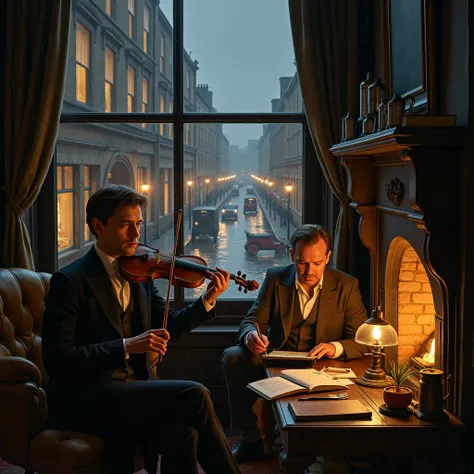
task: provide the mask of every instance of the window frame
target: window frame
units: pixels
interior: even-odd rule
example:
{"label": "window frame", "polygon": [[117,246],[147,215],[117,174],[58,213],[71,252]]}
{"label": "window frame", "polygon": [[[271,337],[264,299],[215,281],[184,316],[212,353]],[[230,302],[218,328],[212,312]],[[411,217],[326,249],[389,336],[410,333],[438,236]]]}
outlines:
{"label": "window frame", "polygon": [[[128,7],[127,5],[128,14],[127,19],[128,17],[128,37],[134,41],[136,40],[136,0],[128,0]],[[130,10],[130,6],[132,6],[132,10]]]}
{"label": "window frame", "polygon": [[[152,52],[151,32],[152,16],[152,9],[146,2],[143,7],[143,51],[147,54],[151,56]],[[146,21],[147,17],[146,12],[148,12],[148,30],[147,27]]]}
{"label": "window frame", "polygon": [[[73,164],[67,163],[60,163],[55,165],[56,174],[59,167],[61,170],[60,184],[58,179],[57,182],[56,193],[58,197],[61,194],[71,194],[72,211],[71,214],[72,223],[71,240],[71,245],[60,250],[56,244],[58,256],[65,253],[73,250],[77,247],[76,232],[76,224],[77,212],[76,208],[77,190],[75,185],[77,170]],[[71,168],[72,178],[71,176],[72,183],[72,187],[66,187],[65,168]]]}
{"label": "window frame", "polygon": [[[173,155],[173,167],[169,172],[169,183],[174,191],[170,197],[170,211],[176,214],[176,209],[182,209],[185,203],[187,190],[184,179],[185,170],[184,163],[185,133],[186,125],[217,123],[222,124],[264,124],[293,123],[302,125],[303,190],[313,189],[315,180],[319,182],[320,172],[303,110],[299,113],[278,112],[258,113],[199,113],[185,111],[186,92],[192,95],[191,89],[186,87],[186,68],[184,60],[183,9],[184,0],[174,0],[173,11],[173,28],[172,49],[173,53],[172,74],[174,94],[172,112],[125,113],[62,113],[60,123],[134,123],[138,125],[144,122],[156,124],[172,124],[174,146]],[[249,295],[249,299],[220,299],[218,310],[226,324],[237,323],[248,311],[256,295]],[[309,193],[303,193],[303,222],[321,222],[321,211],[316,210]],[[186,306],[190,301],[184,299],[184,287],[175,286],[173,306],[178,309]],[[179,233],[178,254],[182,254],[184,250],[184,242],[183,233]],[[134,64],[127,64],[135,69],[135,100],[137,95],[136,84],[138,79],[137,68]],[[164,75],[165,71],[160,68],[160,72]],[[228,268],[233,272],[239,269]],[[221,321],[220,316],[215,322]],[[160,45],[160,60],[162,51]],[[161,208],[157,213],[161,215]]]}
{"label": "window frame", "polygon": [[[116,77],[116,51],[112,48],[106,45],[104,53],[104,111],[107,113],[110,113],[114,111],[116,107],[115,87]],[[112,54],[112,83],[107,78],[107,51],[110,51]],[[107,107],[106,94],[106,90],[108,84],[110,87],[111,111],[107,112],[106,107]]]}
{"label": "window frame", "polygon": [[[91,96],[90,92],[91,84],[91,71],[90,67],[91,61],[91,32],[89,28],[82,22],[78,21],[75,26],[75,40],[76,44],[75,61],[75,98],[76,102],[86,105],[90,105],[91,101]],[[77,49],[78,27],[81,27],[87,34],[87,57],[88,63],[87,65],[82,63],[78,60]],[[86,97],[84,102],[78,99],[77,79],[78,65],[85,70],[85,91]]]}

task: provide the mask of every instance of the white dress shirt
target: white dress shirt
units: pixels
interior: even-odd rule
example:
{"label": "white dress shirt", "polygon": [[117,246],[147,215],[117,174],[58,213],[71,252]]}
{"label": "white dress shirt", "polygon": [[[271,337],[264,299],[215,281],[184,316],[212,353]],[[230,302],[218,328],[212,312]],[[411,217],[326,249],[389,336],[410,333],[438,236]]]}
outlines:
{"label": "white dress shirt", "polygon": [[[118,261],[103,251],[95,243],[95,249],[110,279],[114,293],[123,311],[126,311],[130,303],[131,295],[129,282],[123,278],[120,272]],[[211,304],[206,301],[203,295],[202,300],[204,308],[208,312],[214,307],[216,303]],[[123,343],[125,354],[125,358],[128,359],[129,357],[127,350],[126,351],[125,339],[123,339]]]}

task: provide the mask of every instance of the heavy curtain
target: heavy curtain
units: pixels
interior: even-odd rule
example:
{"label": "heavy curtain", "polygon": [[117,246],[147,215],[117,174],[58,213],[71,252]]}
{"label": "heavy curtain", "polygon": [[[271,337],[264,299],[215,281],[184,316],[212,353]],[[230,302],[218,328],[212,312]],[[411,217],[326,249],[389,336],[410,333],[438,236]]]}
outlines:
{"label": "heavy curtain", "polygon": [[355,264],[354,251],[354,212],[349,206],[345,173],[338,159],[331,154],[330,147],[341,139],[341,119],[350,109],[356,116],[358,100],[357,56],[358,52],[357,0],[289,0],[290,15],[297,69],[309,128],[319,162],[329,186],[341,205],[336,225],[334,241],[333,265],[340,270],[352,273]]}
{"label": "heavy curtain", "polygon": [[8,0],[6,4],[7,17],[5,71],[5,211],[4,266],[9,267],[21,267],[34,270],[31,244],[28,232],[22,218],[23,214],[32,204],[39,193],[51,162],[58,129],[64,89],[70,13],[70,0]]}

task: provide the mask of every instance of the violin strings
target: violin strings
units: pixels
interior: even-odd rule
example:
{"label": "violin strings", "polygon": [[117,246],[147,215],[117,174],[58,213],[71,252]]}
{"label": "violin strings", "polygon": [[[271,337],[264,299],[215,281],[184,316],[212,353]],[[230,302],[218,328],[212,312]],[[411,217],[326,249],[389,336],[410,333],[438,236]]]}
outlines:
{"label": "violin strings", "polygon": [[[216,272],[216,270],[194,262],[188,261],[184,259],[178,257],[177,259],[176,257],[176,263],[177,263],[184,268],[186,268],[192,270],[197,270],[202,271],[207,270],[212,272]],[[168,261],[170,260],[170,256],[166,254],[162,254],[160,253],[161,260]],[[235,280],[236,276],[235,275],[231,273],[230,276],[231,279]]]}

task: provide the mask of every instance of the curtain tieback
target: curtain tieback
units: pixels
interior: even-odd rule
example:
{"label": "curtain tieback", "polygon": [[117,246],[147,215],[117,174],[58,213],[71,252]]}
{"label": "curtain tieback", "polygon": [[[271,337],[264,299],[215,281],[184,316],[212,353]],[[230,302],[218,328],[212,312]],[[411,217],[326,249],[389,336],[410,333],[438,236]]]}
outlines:
{"label": "curtain tieback", "polygon": [[348,207],[351,201],[351,198],[347,196],[341,201],[340,206],[340,208],[344,208]]}
{"label": "curtain tieback", "polygon": [[6,204],[11,206],[11,207],[15,213],[18,217],[22,217],[24,214],[24,212],[16,202],[12,199],[7,191],[4,186],[4,192]]}

